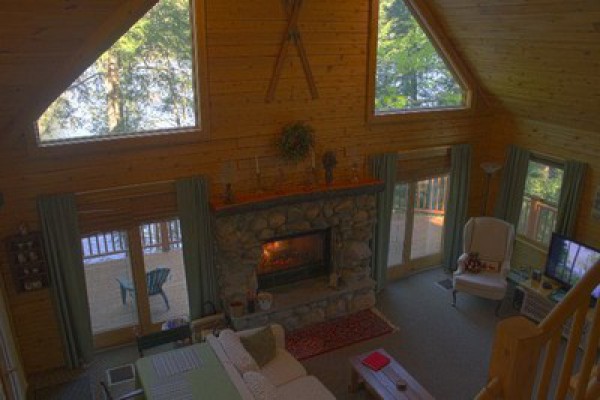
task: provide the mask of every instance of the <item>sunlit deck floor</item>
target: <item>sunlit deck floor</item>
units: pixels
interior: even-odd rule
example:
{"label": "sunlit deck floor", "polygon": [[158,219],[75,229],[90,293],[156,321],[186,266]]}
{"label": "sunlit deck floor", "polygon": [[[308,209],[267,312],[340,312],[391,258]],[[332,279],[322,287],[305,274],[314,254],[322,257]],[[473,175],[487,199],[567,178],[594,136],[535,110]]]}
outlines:
{"label": "sunlit deck floor", "polygon": [[[85,269],[89,303],[94,334],[124,327],[137,325],[137,315],[134,302],[129,295],[126,299],[126,304],[122,303],[119,283],[116,279],[129,276],[128,259],[114,259],[92,264],[86,264]],[[163,288],[169,301],[170,307],[168,311],[161,295],[150,296],[150,310],[153,322],[163,322],[169,319],[188,315],[189,311],[184,268],[180,248],[164,253],[145,254],[146,270],[151,270],[160,265],[171,269],[169,277]]]}
{"label": "sunlit deck floor", "polygon": [[[442,243],[442,233],[444,217],[439,215],[434,215],[423,213],[415,213],[411,253],[411,259],[433,254],[440,252]],[[388,256],[388,265],[393,266],[401,264],[402,260],[402,253],[405,236],[404,226],[405,224],[405,215],[398,213],[393,213],[392,218],[390,236],[390,246]]]}

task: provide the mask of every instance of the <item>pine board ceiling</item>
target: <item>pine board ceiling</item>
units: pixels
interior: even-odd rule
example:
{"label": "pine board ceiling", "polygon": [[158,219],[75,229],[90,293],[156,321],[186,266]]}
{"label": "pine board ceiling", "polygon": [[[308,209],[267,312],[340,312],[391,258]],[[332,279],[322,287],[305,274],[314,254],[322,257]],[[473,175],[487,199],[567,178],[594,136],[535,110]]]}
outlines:
{"label": "pine board ceiling", "polygon": [[[600,0],[434,0],[431,4],[443,27],[460,54],[470,67],[491,100],[518,116],[596,131],[600,129]],[[0,0],[0,131],[18,127],[36,115],[41,107],[65,88],[98,54],[98,50],[88,48],[105,46],[107,40],[120,34],[132,18],[150,8],[156,0]]]}
{"label": "pine board ceiling", "polygon": [[517,116],[593,131],[600,131],[600,0],[433,0],[434,7],[446,32],[475,75],[490,99],[500,104]]}

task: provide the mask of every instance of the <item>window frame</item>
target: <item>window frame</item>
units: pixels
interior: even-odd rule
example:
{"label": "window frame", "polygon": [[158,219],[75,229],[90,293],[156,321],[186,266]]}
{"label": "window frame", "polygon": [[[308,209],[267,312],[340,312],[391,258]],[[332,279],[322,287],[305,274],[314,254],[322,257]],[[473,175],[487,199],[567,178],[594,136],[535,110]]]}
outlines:
{"label": "window frame", "polygon": [[[205,0],[187,0],[190,5],[190,23],[192,31],[192,74],[196,113],[196,121],[193,127],[165,129],[159,129],[112,136],[88,137],[54,141],[46,143],[40,141],[37,122],[41,115],[47,108],[49,104],[39,109],[39,114],[30,125],[27,135],[29,153],[36,156],[78,155],[99,152],[110,152],[137,149],[144,147],[167,146],[194,143],[209,140],[210,125],[209,112],[208,72],[206,30],[206,7]],[[94,51],[92,63],[106,50],[99,51]],[[110,48],[121,35],[115,40],[111,40],[106,48]],[[140,19],[136,19],[124,32],[128,30]],[[54,101],[55,97],[50,101]]]}
{"label": "window frame", "polygon": [[[528,171],[529,169],[529,163],[532,162],[545,165],[552,168],[556,168],[564,171],[565,166],[564,161],[550,156],[531,153],[528,162]],[[519,232],[519,227],[521,220],[522,207],[521,210],[515,231],[516,238],[533,246],[547,252],[549,244],[537,240]],[[523,188],[523,194],[521,200],[521,205],[526,195],[525,191],[525,187],[527,180],[527,176]],[[562,192],[562,181],[559,196],[559,199]],[[556,229],[553,226],[552,233]],[[541,199],[544,200],[544,204],[550,204],[545,202],[545,199]],[[556,206],[558,208],[558,203]],[[557,210],[558,215],[558,209]]]}
{"label": "window frame", "polygon": [[475,80],[467,67],[458,55],[434,14],[423,0],[403,0],[411,13],[434,47],[454,78],[464,91],[465,103],[460,107],[426,108],[422,109],[400,110],[388,113],[378,114],[375,109],[375,102],[378,40],[379,0],[370,0],[370,16],[368,42],[368,50],[366,119],[368,123],[385,123],[403,121],[414,119],[440,119],[454,116],[459,117],[472,114],[477,106],[477,97],[474,92]]}

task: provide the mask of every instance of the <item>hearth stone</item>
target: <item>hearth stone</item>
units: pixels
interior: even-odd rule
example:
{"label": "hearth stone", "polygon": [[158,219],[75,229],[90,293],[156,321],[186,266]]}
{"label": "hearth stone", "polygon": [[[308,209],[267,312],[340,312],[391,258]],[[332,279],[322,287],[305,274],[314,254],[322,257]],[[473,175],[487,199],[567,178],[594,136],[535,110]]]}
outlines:
{"label": "hearth stone", "polygon": [[273,298],[272,308],[267,311],[260,311],[238,317],[231,317],[232,325],[236,330],[240,330],[262,326],[268,323],[279,323],[287,329],[291,330],[314,323],[323,321],[373,307],[375,303],[374,287],[376,283],[368,277],[359,282],[351,283],[343,283],[338,290],[329,288],[326,280],[320,279],[301,282],[271,291]]}

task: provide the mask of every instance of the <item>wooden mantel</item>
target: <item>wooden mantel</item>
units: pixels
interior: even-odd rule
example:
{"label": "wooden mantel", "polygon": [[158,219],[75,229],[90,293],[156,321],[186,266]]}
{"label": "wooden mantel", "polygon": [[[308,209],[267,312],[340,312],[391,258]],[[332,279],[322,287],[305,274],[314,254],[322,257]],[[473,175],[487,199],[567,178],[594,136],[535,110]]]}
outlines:
{"label": "wooden mantel", "polygon": [[379,180],[371,179],[362,179],[357,183],[349,182],[344,182],[334,183],[330,187],[322,184],[311,187],[296,187],[273,191],[236,195],[234,202],[230,204],[225,204],[222,197],[211,199],[211,207],[216,216],[224,216],[238,214],[253,211],[263,210],[277,206],[293,204],[301,202],[332,198],[336,197],[376,193],[384,190],[384,183]]}

